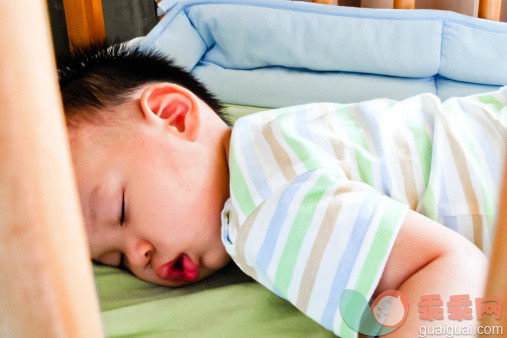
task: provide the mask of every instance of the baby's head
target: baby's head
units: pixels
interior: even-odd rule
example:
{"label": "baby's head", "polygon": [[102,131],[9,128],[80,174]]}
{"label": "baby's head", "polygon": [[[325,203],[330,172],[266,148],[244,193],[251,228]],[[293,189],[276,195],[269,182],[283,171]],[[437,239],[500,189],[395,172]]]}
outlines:
{"label": "baby's head", "polygon": [[107,48],[103,44],[77,52],[75,58],[61,65],[59,72],[61,90],[72,157],[92,259],[103,264],[125,268],[141,279],[168,286],[181,286],[204,278],[225,265],[230,259],[221,241],[220,213],[229,194],[229,177],[227,163],[230,130],[220,112],[221,106],[203,86],[189,74],[154,52],[145,53],[138,49],[117,45]]}

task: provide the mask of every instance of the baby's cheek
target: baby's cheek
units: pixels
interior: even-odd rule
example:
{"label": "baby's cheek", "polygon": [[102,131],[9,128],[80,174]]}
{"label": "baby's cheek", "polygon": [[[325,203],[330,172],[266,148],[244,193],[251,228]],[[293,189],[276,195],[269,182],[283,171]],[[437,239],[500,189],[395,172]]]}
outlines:
{"label": "baby's cheek", "polygon": [[230,258],[221,242],[214,249],[206,254],[203,258],[202,263],[205,268],[213,270],[217,270],[223,267],[230,262],[231,258]]}

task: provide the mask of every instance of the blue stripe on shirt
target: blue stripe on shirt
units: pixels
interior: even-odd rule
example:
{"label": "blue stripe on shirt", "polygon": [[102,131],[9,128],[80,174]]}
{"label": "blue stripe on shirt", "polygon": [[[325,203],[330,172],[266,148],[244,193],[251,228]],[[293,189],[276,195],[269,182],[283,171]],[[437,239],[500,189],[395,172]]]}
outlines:
{"label": "blue stripe on shirt", "polygon": [[290,207],[299,190],[302,188],[312,188],[304,185],[310,179],[314,173],[314,169],[305,173],[295,178],[292,182],[283,192],[279,200],[267,231],[266,236],[257,256],[257,263],[261,270],[266,273],[272,258],[281,229],[284,224]]}
{"label": "blue stripe on shirt", "polygon": [[500,168],[501,167],[492,144],[485,133],[483,128],[479,128],[477,121],[470,116],[470,112],[464,108],[462,102],[458,101],[460,107],[466,114],[465,116],[471,120],[465,125],[472,130],[472,133],[467,133],[467,137],[475,137],[477,142],[480,147],[477,151],[482,151],[487,163],[486,170],[489,170],[491,176],[496,186],[500,186],[501,174]]}
{"label": "blue stripe on shirt", "polygon": [[383,134],[383,128],[379,127],[378,117],[378,113],[371,110],[368,105],[363,103],[364,104],[358,104],[356,107],[370,133],[377,156],[380,169],[380,173],[382,182],[382,186],[376,189],[382,189],[382,193],[392,197],[393,189],[393,183],[388,166],[389,160],[384,152],[387,147],[385,140],[389,139]]}
{"label": "blue stripe on shirt", "polygon": [[[380,198],[380,194],[375,191],[368,195],[363,202],[360,208],[346,247],[339,264],[334,277],[331,290],[328,299],[322,318],[322,322],[325,327],[331,330],[335,314],[338,307],[341,295],[349,279],[358,255],[366,233],[370,226],[371,221]],[[336,224],[336,227],[340,227],[340,224]]]}
{"label": "blue stripe on shirt", "polygon": [[239,138],[241,150],[246,163],[245,167],[257,191],[263,200],[272,195],[272,192],[268,184],[260,161],[257,156],[253,145],[257,143],[251,139],[252,134],[250,131],[250,119],[247,118],[239,120],[234,127],[240,129],[239,131],[243,137]]}

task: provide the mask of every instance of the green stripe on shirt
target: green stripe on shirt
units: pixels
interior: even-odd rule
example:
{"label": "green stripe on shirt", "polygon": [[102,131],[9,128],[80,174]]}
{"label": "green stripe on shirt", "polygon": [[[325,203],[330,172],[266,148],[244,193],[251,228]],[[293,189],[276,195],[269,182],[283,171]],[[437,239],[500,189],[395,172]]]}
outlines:
{"label": "green stripe on shirt", "polygon": [[505,106],[493,95],[491,94],[483,94],[478,96],[479,99],[482,103],[489,104],[498,112]]}
{"label": "green stripe on shirt", "polygon": [[426,187],[428,186],[430,171],[431,167],[432,149],[432,145],[431,140],[426,131],[421,125],[417,125],[411,121],[406,120],[406,123],[412,135],[417,149],[417,153],[420,163]]}
{"label": "green stripe on shirt", "polygon": [[337,117],[341,119],[342,124],[347,132],[349,138],[356,146],[355,155],[358,171],[361,181],[370,185],[374,186],[373,172],[372,168],[371,153],[364,136],[364,132],[352,115],[349,107],[342,108],[347,114],[336,114]]}
{"label": "green stripe on shirt", "polygon": [[249,215],[251,211],[255,209],[256,206],[250,193],[246,182],[237,162],[235,152],[234,146],[231,142],[229,154],[230,182],[231,190],[239,205],[239,206],[245,217]]}
{"label": "green stripe on shirt", "polygon": [[374,291],[375,285],[373,285],[377,276],[382,273],[384,267],[382,263],[387,260],[391,248],[390,246],[397,236],[399,225],[403,220],[405,216],[406,206],[393,200],[387,200],[390,202],[383,209],[383,213],[376,232],[374,240],[371,245],[362,269],[354,289],[365,295],[370,291]]}
{"label": "green stripe on shirt", "polygon": [[308,191],[301,203],[291,228],[280,259],[275,279],[275,284],[283,294],[287,294],[288,289],[291,282],[302,243],[315,215],[315,211],[319,202],[327,189],[328,189],[336,184],[328,175],[321,175],[312,188]]}
{"label": "green stripe on shirt", "polygon": [[311,152],[307,145],[302,144],[293,131],[294,130],[288,130],[287,125],[289,124],[286,120],[293,118],[291,114],[285,114],[277,117],[277,125],[281,132],[287,145],[289,146],[299,159],[305,166],[306,170],[311,170],[322,166],[317,156]]}
{"label": "green stripe on shirt", "polygon": [[[371,291],[372,294],[376,287],[375,283],[378,276],[381,276],[385,266],[383,265],[387,260],[391,250],[391,243],[393,243],[398,233],[399,225],[403,220],[405,216],[406,206],[392,200],[384,209],[382,217],[380,221],[373,241],[370,246],[368,253],[356,283],[354,289],[367,298]],[[340,328],[339,336],[348,337],[356,333],[347,325],[343,322]]]}

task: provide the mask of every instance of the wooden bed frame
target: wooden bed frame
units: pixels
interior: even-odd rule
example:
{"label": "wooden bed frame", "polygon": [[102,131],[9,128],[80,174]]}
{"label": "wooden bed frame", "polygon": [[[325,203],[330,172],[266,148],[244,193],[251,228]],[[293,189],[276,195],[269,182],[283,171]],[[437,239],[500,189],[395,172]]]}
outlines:
{"label": "wooden bed frame", "polygon": [[[103,337],[99,307],[72,168],[56,74],[56,68],[45,1],[25,0],[23,7],[14,1],[0,1],[0,67],[2,74],[0,81],[0,162],[2,166],[0,173],[0,253],[0,337]],[[105,37],[101,0],[64,0],[70,41],[80,43]],[[507,246],[501,242],[507,239],[507,169],[504,174],[497,225],[486,292],[486,296],[497,296],[507,302],[507,272],[503,265],[507,260]],[[499,20],[500,0],[481,0],[480,17]],[[396,8],[413,8],[414,1],[395,0]],[[507,326],[507,315],[493,325]]]}
{"label": "wooden bed frame", "polygon": [[[104,23],[101,0],[63,0],[66,18],[67,27],[70,46],[83,44],[105,38],[105,32]],[[479,8],[478,17],[491,20],[500,21],[501,7],[502,0],[479,0]],[[415,0],[393,0],[393,8],[398,9],[415,9]],[[313,0],[314,3],[330,4],[337,5],[339,0]]]}
{"label": "wooden bed frame", "polygon": [[[478,17],[491,20],[500,21],[501,7],[502,0],[479,0],[479,8]],[[393,0],[393,9],[415,9],[415,0]],[[314,0],[311,2],[318,3],[327,4],[338,5],[338,0]]]}

